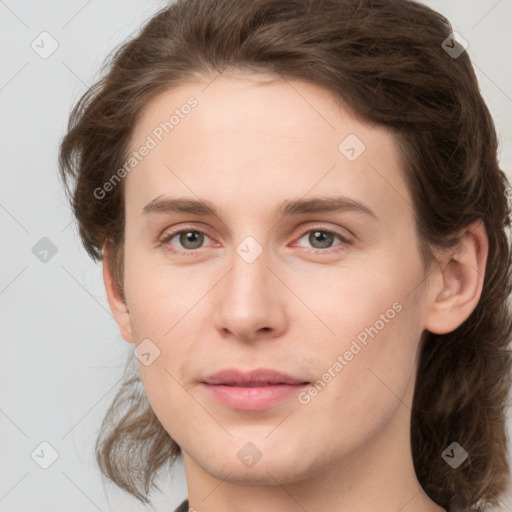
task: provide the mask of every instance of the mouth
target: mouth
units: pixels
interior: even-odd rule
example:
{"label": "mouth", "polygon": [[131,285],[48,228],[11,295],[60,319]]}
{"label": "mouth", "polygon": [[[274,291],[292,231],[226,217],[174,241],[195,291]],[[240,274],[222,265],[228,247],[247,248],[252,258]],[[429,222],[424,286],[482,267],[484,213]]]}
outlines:
{"label": "mouth", "polygon": [[259,369],[248,372],[241,372],[235,369],[228,369],[209,376],[200,383],[202,388],[209,398],[212,398],[223,406],[233,409],[249,411],[265,410],[291,397],[299,392],[311,383],[301,379],[269,369]]}
{"label": "mouth", "polygon": [[[217,384],[219,385],[237,387],[263,387],[281,385],[293,385],[282,382],[275,383],[269,382],[251,382],[249,383],[231,383]],[[292,384],[295,385],[299,385],[297,384]]]}

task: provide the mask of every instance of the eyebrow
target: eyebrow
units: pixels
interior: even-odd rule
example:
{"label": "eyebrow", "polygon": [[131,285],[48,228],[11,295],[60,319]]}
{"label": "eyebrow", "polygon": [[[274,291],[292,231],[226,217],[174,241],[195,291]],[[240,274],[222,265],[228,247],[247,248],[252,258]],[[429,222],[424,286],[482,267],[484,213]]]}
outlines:
{"label": "eyebrow", "polygon": [[[303,214],[337,212],[350,211],[364,214],[376,220],[380,220],[374,212],[367,206],[356,200],[341,196],[334,197],[322,197],[305,199],[303,198],[286,200],[276,212],[282,217]],[[220,217],[219,213],[214,205],[210,202],[206,200],[200,200],[188,198],[161,198],[159,196],[145,206],[142,211],[142,215],[147,215],[155,213],[178,213],[217,217]]]}

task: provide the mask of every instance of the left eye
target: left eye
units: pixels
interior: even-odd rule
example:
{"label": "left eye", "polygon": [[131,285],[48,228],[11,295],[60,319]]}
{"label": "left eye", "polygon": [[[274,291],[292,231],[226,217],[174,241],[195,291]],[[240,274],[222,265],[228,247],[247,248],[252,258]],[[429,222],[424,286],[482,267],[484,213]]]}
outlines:
{"label": "left eye", "polygon": [[313,248],[318,250],[323,249],[328,249],[332,247],[333,239],[338,238],[342,242],[349,243],[349,240],[338,233],[330,230],[324,229],[311,229],[303,233],[299,241],[305,238],[307,238],[308,243],[312,244]]}

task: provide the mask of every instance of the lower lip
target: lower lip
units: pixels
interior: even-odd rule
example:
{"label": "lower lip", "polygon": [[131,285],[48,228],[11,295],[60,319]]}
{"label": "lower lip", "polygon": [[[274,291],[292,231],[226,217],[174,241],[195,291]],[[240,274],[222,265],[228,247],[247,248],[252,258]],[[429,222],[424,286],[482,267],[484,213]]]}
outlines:
{"label": "lower lip", "polygon": [[269,385],[258,387],[250,387],[219,385],[213,385],[201,383],[202,388],[212,397],[224,405],[231,408],[252,411],[264,410],[296,394],[309,384],[297,384],[299,385],[283,384]]}

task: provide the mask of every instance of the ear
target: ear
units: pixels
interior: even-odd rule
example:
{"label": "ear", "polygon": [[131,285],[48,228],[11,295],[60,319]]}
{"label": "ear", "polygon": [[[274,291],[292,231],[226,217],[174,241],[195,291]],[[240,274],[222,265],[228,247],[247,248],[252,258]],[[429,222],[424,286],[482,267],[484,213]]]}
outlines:
{"label": "ear", "polygon": [[460,242],[456,248],[448,251],[439,263],[440,272],[442,279],[436,280],[436,285],[429,290],[429,300],[427,313],[425,319],[425,328],[432,333],[443,334],[451,332],[461,325],[470,315],[476,307],[480,298],[483,286],[488,252],[488,241],[483,220],[477,220],[460,235]]}
{"label": "ear", "polygon": [[107,297],[111,311],[119,327],[122,336],[128,343],[134,343],[134,338],[130,318],[130,314],[127,305],[124,301],[121,293],[115,283],[114,275],[111,262],[111,246],[108,240],[103,245],[102,253],[103,255],[103,278],[106,291]]}

